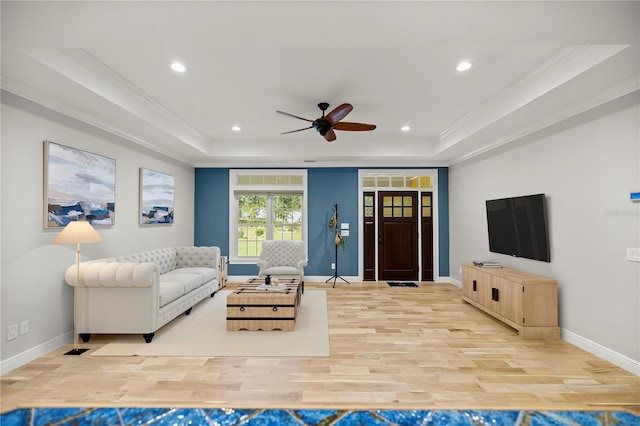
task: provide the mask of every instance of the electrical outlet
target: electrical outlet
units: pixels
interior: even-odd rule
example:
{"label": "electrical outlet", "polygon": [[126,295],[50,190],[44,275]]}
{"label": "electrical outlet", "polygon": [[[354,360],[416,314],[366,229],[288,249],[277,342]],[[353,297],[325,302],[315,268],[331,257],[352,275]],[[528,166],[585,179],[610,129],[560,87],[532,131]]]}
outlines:
{"label": "electrical outlet", "polygon": [[9,341],[16,339],[19,335],[18,330],[18,326],[17,324],[13,324],[8,326],[7,339]]}
{"label": "electrical outlet", "polygon": [[331,263],[331,269],[334,270],[335,270],[335,263]]}
{"label": "electrical outlet", "polygon": [[25,320],[20,322],[20,327],[19,334],[22,335],[23,335],[29,332],[29,321],[27,320]]}

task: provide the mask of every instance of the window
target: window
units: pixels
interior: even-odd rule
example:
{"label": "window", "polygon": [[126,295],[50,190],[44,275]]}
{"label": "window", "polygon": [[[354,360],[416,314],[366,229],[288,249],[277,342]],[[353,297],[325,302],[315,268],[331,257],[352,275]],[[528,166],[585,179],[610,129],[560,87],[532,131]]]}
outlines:
{"label": "window", "polygon": [[254,263],[259,258],[264,240],[305,240],[306,232],[306,170],[230,170],[230,248],[231,258],[237,263]]}

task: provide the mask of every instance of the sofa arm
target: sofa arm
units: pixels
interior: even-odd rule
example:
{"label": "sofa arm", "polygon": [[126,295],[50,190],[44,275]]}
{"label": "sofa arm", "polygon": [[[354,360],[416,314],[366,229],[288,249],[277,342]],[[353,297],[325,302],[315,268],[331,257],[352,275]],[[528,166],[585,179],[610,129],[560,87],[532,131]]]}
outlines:
{"label": "sofa arm", "polygon": [[[95,261],[91,262],[81,262],[80,267],[80,287],[150,287],[159,283],[159,267],[153,263],[138,263],[108,262]],[[72,286],[76,286],[76,278],[77,270],[75,264],[68,268],[65,274],[65,281]]]}
{"label": "sofa arm", "polygon": [[268,268],[269,266],[269,262],[266,260],[258,260],[256,263],[259,269],[258,276],[262,276],[262,271]]}
{"label": "sofa arm", "polygon": [[297,265],[296,265],[299,270],[302,271],[305,266],[307,266],[307,260],[301,260],[297,262]]}

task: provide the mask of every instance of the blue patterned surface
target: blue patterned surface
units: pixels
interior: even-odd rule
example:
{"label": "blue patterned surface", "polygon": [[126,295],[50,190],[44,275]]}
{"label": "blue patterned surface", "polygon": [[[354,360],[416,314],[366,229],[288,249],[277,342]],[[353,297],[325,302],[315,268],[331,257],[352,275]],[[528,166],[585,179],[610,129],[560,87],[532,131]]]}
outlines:
{"label": "blue patterned surface", "polygon": [[337,426],[356,425],[368,426],[387,425],[439,425],[499,426],[503,425],[558,426],[640,425],[640,417],[625,411],[529,411],[507,410],[337,410],[233,409],[217,408],[203,409],[181,408],[33,408],[15,410],[0,415],[0,425],[4,426],[105,425],[151,425],[155,426],[204,425],[228,426],[237,425],[278,426],[297,425],[333,425]]}

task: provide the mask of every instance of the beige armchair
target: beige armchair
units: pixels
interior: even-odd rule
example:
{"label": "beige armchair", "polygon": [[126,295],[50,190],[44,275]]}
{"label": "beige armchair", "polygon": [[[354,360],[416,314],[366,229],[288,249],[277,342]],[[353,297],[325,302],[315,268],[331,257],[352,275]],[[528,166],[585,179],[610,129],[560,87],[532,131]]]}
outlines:
{"label": "beige armchair", "polygon": [[307,264],[304,245],[304,241],[278,240],[265,240],[262,244],[262,249],[260,259],[257,263],[259,270],[259,277],[270,275],[276,277],[299,277],[302,285],[304,282],[304,268]]}

